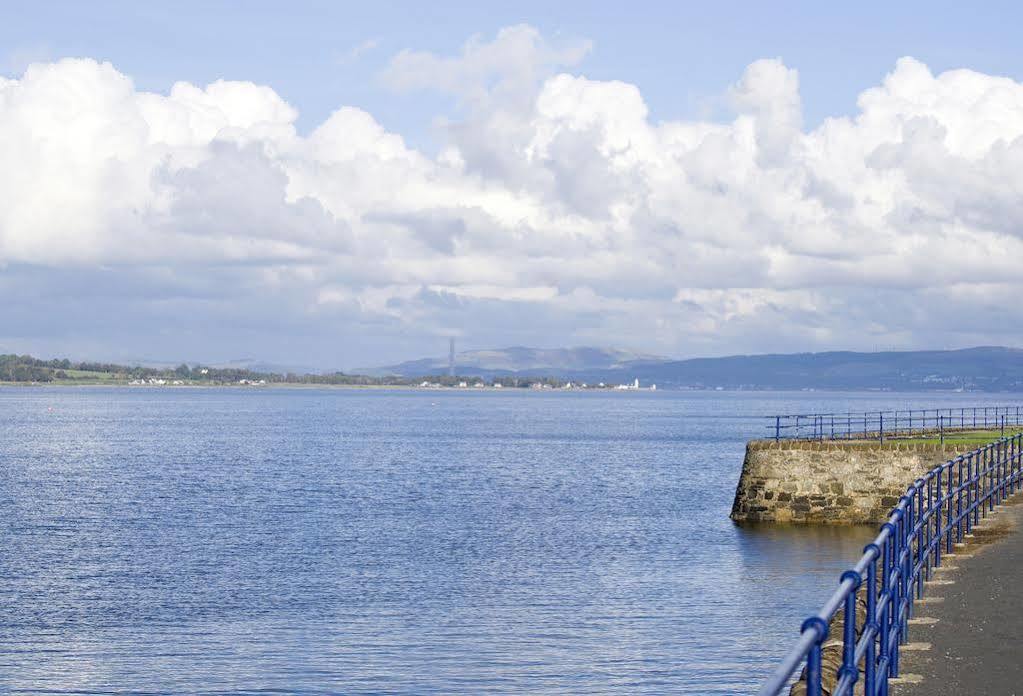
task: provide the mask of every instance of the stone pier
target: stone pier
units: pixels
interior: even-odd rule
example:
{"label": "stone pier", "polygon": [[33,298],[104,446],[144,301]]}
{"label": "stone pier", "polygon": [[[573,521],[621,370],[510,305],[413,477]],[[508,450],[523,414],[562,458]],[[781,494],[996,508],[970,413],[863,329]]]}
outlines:
{"label": "stone pier", "polygon": [[945,445],[896,440],[887,443],[847,441],[751,441],[748,446],[730,517],[737,522],[764,522],[837,524],[882,523],[910,484],[936,466],[972,448],[961,445]]}

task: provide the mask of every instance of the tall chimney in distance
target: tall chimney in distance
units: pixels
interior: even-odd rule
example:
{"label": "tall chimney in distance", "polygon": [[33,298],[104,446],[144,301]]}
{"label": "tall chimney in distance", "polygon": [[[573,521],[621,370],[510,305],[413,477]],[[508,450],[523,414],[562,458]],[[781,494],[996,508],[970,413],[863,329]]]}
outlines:
{"label": "tall chimney in distance", "polygon": [[449,351],[448,374],[452,378],[455,374],[455,338],[450,336],[449,341]]}

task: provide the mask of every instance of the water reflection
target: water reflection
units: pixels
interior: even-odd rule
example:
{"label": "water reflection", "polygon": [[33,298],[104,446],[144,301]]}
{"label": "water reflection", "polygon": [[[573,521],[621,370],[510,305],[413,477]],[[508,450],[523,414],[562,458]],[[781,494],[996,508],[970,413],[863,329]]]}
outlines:
{"label": "water reflection", "polygon": [[809,573],[829,572],[842,563],[843,558],[848,559],[847,567],[852,567],[862,554],[863,547],[878,534],[877,525],[813,525],[746,523],[734,525],[737,549],[748,574],[763,573],[767,581],[778,578],[784,568],[798,567]]}

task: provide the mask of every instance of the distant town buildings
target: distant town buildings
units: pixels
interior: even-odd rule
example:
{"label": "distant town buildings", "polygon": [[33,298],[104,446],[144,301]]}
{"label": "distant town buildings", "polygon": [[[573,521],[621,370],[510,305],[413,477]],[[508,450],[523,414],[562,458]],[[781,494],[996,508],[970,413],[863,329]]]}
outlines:
{"label": "distant town buildings", "polygon": [[185,385],[185,381],[179,379],[171,380],[159,378],[136,378],[127,383],[131,386],[181,386]]}
{"label": "distant town buildings", "polygon": [[[621,384],[614,388],[617,390],[640,390],[640,383],[638,378],[635,378],[632,384]],[[651,388],[656,390],[656,384]]]}
{"label": "distant town buildings", "polygon": [[[578,382],[569,381],[562,383],[555,378],[547,378],[535,381],[521,381],[516,378],[493,378],[489,383],[481,377],[473,380],[445,381],[422,380],[417,386],[424,389],[503,389],[509,387],[526,388],[539,391],[556,389],[565,390],[591,390],[595,389],[621,391],[632,391],[645,389],[640,384],[639,379],[635,379],[630,383],[611,385],[602,382],[592,385],[586,382]],[[653,383],[647,390],[654,391],[658,388]]]}

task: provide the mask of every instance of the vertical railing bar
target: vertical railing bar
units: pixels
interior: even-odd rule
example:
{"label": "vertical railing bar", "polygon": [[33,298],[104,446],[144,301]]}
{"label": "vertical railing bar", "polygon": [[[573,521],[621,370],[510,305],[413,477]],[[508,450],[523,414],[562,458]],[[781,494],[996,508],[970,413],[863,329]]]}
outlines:
{"label": "vertical railing bar", "polygon": [[849,678],[854,684],[859,673],[855,658],[856,646],[856,609],[857,591],[862,582],[862,576],[854,570],[848,570],[842,574],[840,581],[852,580],[852,588],[847,591],[844,606],[843,647],[843,663],[838,672],[838,679]]}
{"label": "vertical railing bar", "polygon": [[989,454],[989,459],[986,496],[988,512],[993,512],[994,508],[995,491],[996,461],[997,452],[995,447],[989,444],[988,446]]}
{"label": "vertical railing bar", "polygon": [[940,567],[943,536],[942,524],[943,502],[943,469],[939,468],[936,474],[935,489],[936,497],[931,500],[931,509],[934,519],[933,523],[934,567]]}
{"label": "vertical railing bar", "polygon": [[875,680],[876,658],[875,641],[879,640],[880,628],[878,624],[876,608],[877,604],[876,587],[877,565],[881,555],[881,549],[875,542],[864,548],[865,553],[876,553],[867,567],[866,612],[863,628],[863,632],[870,632],[871,637],[867,644],[867,649],[864,661],[864,693],[871,696],[875,694]]}
{"label": "vertical railing bar", "polygon": [[970,479],[968,503],[969,503],[968,511],[970,515],[967,526],[967,534],[972,533],[972,529],[979,523],[979,515],[978,504],[979,498],[980,458],[979,451],[971,453],[970,458]]}
{"label": "vertical railing bar", "polygon": [[955,465],[954,461],[948,466],[947,512],[946,517],[947,531],[945,535],[946,549],[947,554],[953,553],[953,526],[955,522],[955,517],[953,513],[954,486],[955,476]]}
{"label": "vertical railing bar", "polygon": [[[930,519],[926,515],[930,503],[929,498],[930,490],[924,487],[930,482],[921,480],[916,492],[918,504],[918,509],[916,521],[918,529],[917,542],[917,562],[910,566],[916,582],[916,599],[922,598],[923,593],[923,583],[929,576],[925,574],[930,571],[929,526]],[[911,614],[915,609],[913,605],[913,598],[910,598]],[[925,490],[927,498],[925,501]]]}

